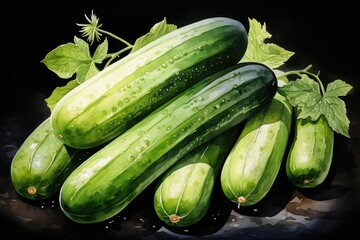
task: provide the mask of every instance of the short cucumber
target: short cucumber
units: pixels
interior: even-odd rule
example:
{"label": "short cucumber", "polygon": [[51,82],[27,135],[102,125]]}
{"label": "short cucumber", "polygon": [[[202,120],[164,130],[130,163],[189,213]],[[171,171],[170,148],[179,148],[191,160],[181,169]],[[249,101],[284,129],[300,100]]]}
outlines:
{"label": "short cucumber", "polygon": [[198,21],[168,33],[114,63],[85,82],[69,93],[60,100],[52,111],[51,118],[52,126],[56,135],[67,145],[79,149],[94,147],[112,140],[161,105],[203,78],[229,66],[236,64],[244,55],[247,45],[247,35],[246,30],[240,22],[229,18],[215,17]]}
{"label": "short cucumber", "polygon": [[286,173],[288,178],[295,186],[305,188],[310,188],[320,185],[326,178],[330,169],[333,155],[334,139],[334,133],[323,116],[321,116],[318,120],[314,122],[309,119],[296,119],[295,134],[287,159],[286,166]]}
{"label": "short cucumber", "polygon": [[[242,131],[239,138],[225,161],[221,174],[221,185],[224,193],[228,199],[242,206],[249,206],[258,202],[265,197],[271,188],[278,174],[287,146],[289,136],[291,129],[293,107],[281,94],[276,93],[270,104],[254,115],[248,118]],[[289,81],[278,79],[279,86],[286,84]]]}
{"label": "short cucumber", "polygon": [[47,118],[27,137],[16,153],[12,161],[11,168],[11,177],[12,183],[16,191],[25,198],[39,200],[49,198],[59,191],[63,182],[68,175],[87,158],[93,153],[89,150],[81,150],[73,149],[64,145],[54,134],[51,127],[49,118]]}
{"label": "short cucumber", "polygon": [[175,163],[189,152],[203,143],[234,126],[261,109],[273,98],[277,88],[277,81],[273,71],[264,65],[256,63],[242,63],[222,70],[204,79],[191,87],[156,110],[98,151],[71,173],[62,186],[60,193],[60,205],[65,215],[74,221],[81,223],[91,223],[103,221],[118,214],[125,207],[149,185]]}
{"label": "short cucumber", "polygon": [[226,157],[238,136],[238,126],[228,130],[203,144],[192,151],[176,163],[160,177],[157,183],[154,199],[154,208],[157,215],[161,221],[168,225],[178,227],[184,227],[192,225],[198,222],[204,217],[208,210],[210,203],[215,182],[219,171]]}

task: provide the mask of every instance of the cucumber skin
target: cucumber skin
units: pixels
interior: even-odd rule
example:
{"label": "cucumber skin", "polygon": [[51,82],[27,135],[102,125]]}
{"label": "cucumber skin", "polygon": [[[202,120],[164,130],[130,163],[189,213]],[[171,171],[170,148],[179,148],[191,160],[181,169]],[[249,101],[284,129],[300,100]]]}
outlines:
{"label": "cucumber skin", "polygon": [[[190,226],[198,222],[204,217],[207,212],[209,207],[214,186],[219,171],[227,155],[238,136],[238,126],[235,126],[198,147],[181,159],[162,175],[157,184],[154,196],[154,208],[157,215],[161,221],[170,226],[181,227]],[[175,217],[175,221],[171,219]]]}
{"label": "cucumber skin", "polygon": [[70,148],[64,145],[54,134],[51,127],[49,118],[47,118],[28,136],[18,150],[13,158],[10,169],[12,184],[16,191],[22,196],[28,199],[37,200],[47,199],[48,198],[59,192],[62,184],[70,173],[93,153],[89,150],[79,150]]}
{"label": "cucumber skin", "polygon": [[332,162],[334,142],[334,133],[322,115],[316,122],[313,122],[308,119],[296,119],[295,134],[286,162],[286,173],[288,178],[295,186],[303,188],[312,188],[324,182],[329,172]]}
{"label": "cucumber skin", "polygon": [[201,79],[229,66],[236,64],[244,55],[247,45],[247,33],[242,23],[232,19],[219,17],[202,20],[175,30],[157,39],[138,50],[126,56],[105,69],[92,78],[83,83],[61,99],[53,110],[51,116],[52,126],[56,135],[68,146],[81,149],[97,146],[110,141],[125,131],[151,112]]}
{"label": "cucumber skin", "polygon": [[[254,205],[263,199],[269,191],[275,180],[279,171],[288,144],[288,140],[291,129],[293,109],[290,103],[280,94],[276,93],[270,104],[251,117],[247,119],[239,138],[225,161],[221,174],[221,186],[226,197],[233,202],[245,206]],[[279,85],[287,84],[287,79],[278,81]]]}
{"label": "cucumber skin", "polygon": [[123,209],[151,183],[182,157],[198,146],[239,123],[260,109],[271,100],[275,93],[277,87],[275,74],[268,67],[255,63],[235,65],[219,72],[205,79],[162,106],[97,152],[71,173],[62,186],[60,193],[60,206],[66,216],[76,222],[83,223],[91,223],[103,221],[116,215]]}

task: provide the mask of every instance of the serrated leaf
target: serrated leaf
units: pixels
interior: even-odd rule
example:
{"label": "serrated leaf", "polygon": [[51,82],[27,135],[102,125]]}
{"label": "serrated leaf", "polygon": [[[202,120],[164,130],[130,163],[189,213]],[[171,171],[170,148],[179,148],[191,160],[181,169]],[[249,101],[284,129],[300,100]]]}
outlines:
{"label": "serrated leaf", "polygon": [[352,86],[341,80],[338,79],[328,84],[326,91],[326,96],[335,96],[333,97],[342,96],[346,96],[348,93],[352,88]]}
{"label": "serrated leaf", "polygon": [[136,40],[132,49],[130,53],[135,51],[139,49],[158,38],[178,28],[177,27],[177,26],[173,24],[167,24],[166,18],[165,17],[162,21],[157,23],[150,29],[149,33],[145,34],[144,36],[140,37]]}
{"label": "serrated leaf", "polygon": [[290,81],[290,83],[286,85],[281,87],[278,89],[279,93],[286,96],[288,100],[294,107],[298,107],[301,111],[298,118],[307,118],[309,115],[313,121],[320,116],[318,109],[323,97],[321,96],[319,85],[305,74],[302,74],[300,78],[295,81]]}
{"label": "serrated leaf", "polygon": [[75,80],[71,80],[64,86],[60,87],[56,87],[52,93],[49,97],[45,99],[46,103],[49,108],[51,112],[55,106],[60,99],[77,86],[80,84]]}
{"label": "serrated leaf", "polygon": [[326,118],[329,125],[334,131],[347,137],[350,137],[348,131],[350,122],[346,114],[346,109],[345,102],[338,98],[339,97],[330,96],[326,96],[325,94],[325,100],[327,104],[324,104],[324,108],[322,111]]}
{"label": "serrated leaf", "polygon": [[42,61],[48,68],[50,70],[57,74],[60,78],[67,79],[71,78],[75,73],[77,81],[80,83],[84,82],[92,76],[99,71],[95,65],[95,63],[101,63],[104,58],[106,57],[108,46],[107,40],[98,46],[94,54],[95,58],[91,57],[88,43],[81,39],[74,36],[74,43],[68,43],[60,46],[49,52],[46,56]]}
{"label": "serrated leaf", "polygon": [[241,62],[259,62],[264,64],[268,66],[273,69],[277,68],[283,65],[294,53],[283,48],[273,43],[265,43],[265,41],[271,39],[272,35],[266,30],[266,24],[261,25],[261,23],[254,19],[249,19],[249,23],[248,44],[245,54],[241,60]]}
{"label": "serrated leaf", "polygon": [[284,86],[278,88],[279,93],[285,96],[292,105],[298,109],[300,113],[298,116],[299,119],[304,119],[310,117],[311,121],[315,121],[322,115],[324,115],[329,125],[334,131],[347,137],[349,137],[349,124],[350,122],[346,114],[347,112],[345,102],[337,96],[344,96],[353,88],[350,85],[340,80],[336,80],[327,85],[327,90],[324,95],[321,96],[319,84],[315,81],[306,75],[302,74],[300,79],[295,80]]}
{"label": "serrated leaf", "polygon": [[105,39],[102,43],[98,45],[93,55],[93,61],[100,64],[105,58],[107,54],[108,50],[108,41],[105,37]]}

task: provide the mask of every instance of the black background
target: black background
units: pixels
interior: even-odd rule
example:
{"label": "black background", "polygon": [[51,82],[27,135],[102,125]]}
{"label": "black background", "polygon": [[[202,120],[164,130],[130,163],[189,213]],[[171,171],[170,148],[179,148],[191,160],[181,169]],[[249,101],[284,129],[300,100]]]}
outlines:
{"label": "black background", "polygon": [[[104,1],[64,1],[37,3],[33,1],[26,1],[20,4],[15,1],[7,3],[3,1],[2,11],[7,13],[7,17],[3,19],[2,42],[2,64],[1,97],[2,111],[8,114],[18,114],[20,108],[23,114],[34,115],[34,111],[47,112],[46,108],[39,110],[38,106],[43,104],[40,100],[31,100],[34,92],[44,93],[44,97],[48,97],[54,88],[66,84],[65,80],[60,79],[40,62],[48,52],[61,44],[72,42],[75,35],[80,37],[79,28],[75,23],[85,23],[84,13],[90,16],[92,9],[100,19],[104,29],[114,33],[130,42],[134,42],[136,38],[148,32],[152,25],[166,17],[168,22],[181,26],[206,17],[217,16],[228,16],[239,20],[247,27],[249,17],[254,18],[261,22],[266,22],[268,31],[272,34],[271,41],[297,54],[288,62],[298,68],[312,64],[315,69],[321,70],[323,82],[330,81],[330,75],[356,85],[357,72],[356,60],[359,46],[356,34],[358,28],[356,7],[344,1],[324,4],[319,1],[304,1],[300,3],[268,1],[218,1],[214,2],[178,1],[159,2],[147,1],[143,2],[135,1]],[[115,40],[109,39],[110,52],[120,49],[123,45]]]}
{"label": "black background", "polygon": [[[248,28],[248,18],[254,18],[261,22],[266,22],[268,31],[272,34],[271,41],[295,53],[288,65],[297,68],[303,68],[310,64],[321,71],[321,78],[325,83],[340,78],[355,87],[345,99],[349,106],[348,110],[352,117],[350,131],[355,148],[359,146],[359,117],[357,105],[359,98],[358,70],[359,42],[357,35],[358,29],[358,13],[354,5],[345,1],[336,2],[332,4],[319,1],[289,1],[285,2],[267,1],[224,1],[204,2],[168,1],[164,2],[152,1],[73,1],[36,2],[31,1],[19,2],[2,1],[1,8],[3,14],[1,22],[1,56],[2,60],[1,67],[2,71],[0,86],[0,104],[2,115],[0,123],[4,124],[10,118],[20,119],[18,128],[29,132],[42,121],[49,112],[43,99],[49,96],[55,87],[65,85],[67,81],[60,79],[40,62],[48,52],[61,44],[72,42],[75,35],[80,37],[79,28],[75,23],[85,23],[84,14],[90,15],[92,9],[100,19],[104,29],[114,33],[130,42],[134,42],[136,38],[148,32],[153,25],[166,17],[168,23],[173,23],[179,27],[203,18],[217,16],[225,16],[234,18],[241,21]],[[344,227],[338,233],[356,233],[351,220],[344,220]],[[113,52],[124,46],[109,38],[109,52]],[[18,137],[17,142],[23,141],[26,134]],[[354,209],[354,216],[357,217],[358,209]],[[3,168],[1,172],[7,171]]]}

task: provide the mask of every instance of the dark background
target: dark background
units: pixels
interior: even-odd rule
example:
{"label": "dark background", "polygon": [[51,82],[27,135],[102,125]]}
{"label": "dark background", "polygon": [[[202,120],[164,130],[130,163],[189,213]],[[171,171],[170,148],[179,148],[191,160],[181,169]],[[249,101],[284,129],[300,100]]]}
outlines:
{"label": "dark background", "polygon": [[[228,16],[239,20],[247,27],[249,17],[254,18],[261,22],[266,22],[268,31],[273,35],[271,41],[283,47],[296,53],[289,63],[299,68],[312,63],[315,69],[321,70],[323,81],[327,81],[330,74],[343,79],[351,84],[357,84],[355,62],[358,55],[358,39],[355,35],[358,30],[356,7],[344,1],[324,4],[319,1],[304,1],[300,3],[268,1],[218,1],[212,2],[180,1],[157,2],[149,1],[142,2],[136,1],[103,1],[62,1],[38,3],[27,1],[21,4],[16,1],[3,1],[2,11],[8,13],[7,18],[3,17],[2,32],[2,52],[6,52],[2,58],[3,71],[1,83],[2,92],[1,96],[2,112],[8,114],[18,114],[18,110],[22,108],[22,114],[38,114],[33,111],[47,111],[37,109],[41,101],[31,99],[34,92],[43,93],[46,98],[56,86],[64,85],[66,81],[58,78],[40,62],[48,52],[61,44],[72,42],[75,35],[80,37],[79,28],[75,23],[85,23],[84,13],[90,16],[91,10],[95,11],[105,29],[118,35],[133,43],[136,38],[148,32],[152,25],[166,17],[168,22],[181,26],[203,18],[215,16]],[[118,41],[109,39],[110,52],[124,47]]]}
{"label": "dark background", "polygon": [[[49,113],[44,101],[51,93],[55,87],[65,85],[67,81],[60,79],[40,62],[48,52],[61,44],[72,42],[75,35],[80,37],[79,28],[75,23],[85,23],[84,13],[90,16],[92,9],[103,24],[103,28],[133,43],[136,38],[148,32],[153,25],[166,17],[168,23],[173,23],[179,27],[204,18],[216,16],[227,16],[241,21],[248,28],[248,18],[254,18],[267,24],[267,29],[272,35],[271,41],[295,53],[288,65],[298,69],[313,64],[315,70],[320,70],[322,80],[326,83],[339,78],[355,87],[346,98],[351,125],[350,129],[352,149],[359,147],[359,113],[357,105],[359,100],[358,63],[359,50],[358,29],[358,12],[354,5],[345,1],[324,4],[319,1],[290,1],[277,3],[276,1],[226,1],[204,2],[168,1],[164,2],[146,1],[74,1],[48,1],[43,3],[7,1],[1,2],[1,11],[8,16],[2,16],[1,43],[2,69],[0,100],[1,114],[0,123],[2,127],[6,127],[9,121],[13,122],[12,126],[24,132],[22,135],[13,136],[16,143],[20,144],[24,139]],[[352,218],[344,219],[344,223],[336,233],[356,233]],[[120,43],[109,38],[109,52],[113,52],[123,47]],[[355,155],[352,162],[357,169],[359,155]],[[360,210],[355,207],[352,217],[356,217]],[[0,170],[3,175],[7,171],[6,167]],[[343,137],[336,137],[344,142]]]}

